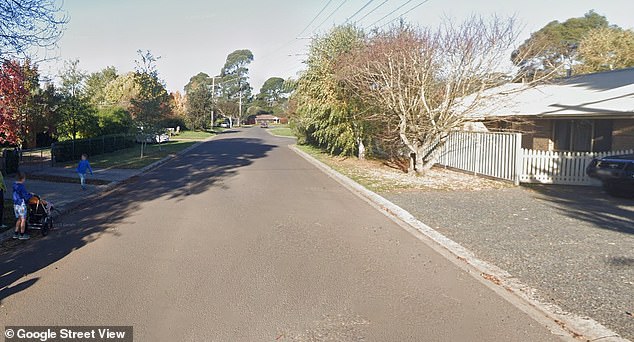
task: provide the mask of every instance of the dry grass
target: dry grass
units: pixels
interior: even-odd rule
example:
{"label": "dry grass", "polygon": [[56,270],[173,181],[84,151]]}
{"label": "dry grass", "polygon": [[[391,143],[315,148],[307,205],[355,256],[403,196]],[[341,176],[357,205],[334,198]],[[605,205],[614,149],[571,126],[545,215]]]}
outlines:
{"label": "dry grass", "polygon": [[355,158],[346,158],[329,155],[315,148],[308,146],[300,146],[298,147],[343,174],[349,177],[373,191],[381,192],[417,190],[430,191],[453,191],[457,190],[468,191],[477,191],[487,189],[498,189],[512,187],[512,184],[471,175],[442,168],[433,168],[423,176],[417,176],[406,173],[392,165],[388,166],[385,162],[377,160],[359,160]]}

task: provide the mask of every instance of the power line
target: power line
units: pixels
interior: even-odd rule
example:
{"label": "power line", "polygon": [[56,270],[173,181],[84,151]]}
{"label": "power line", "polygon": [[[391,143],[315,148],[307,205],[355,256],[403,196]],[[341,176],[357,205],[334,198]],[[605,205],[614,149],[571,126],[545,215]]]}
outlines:
{"label": "power line", "polygon": [[[302,30],[295,36],[297,37],[301,36],[315,21],[324,11],[332,2],[334,0],[329,0],[322,8]],[[273,50],[269,52],[265,52],[261,58],[261,60],[265,60],[285,47],[296,41],[296,37],[280,45]]]}
{"label": "power line", "polygon": [[398,7],[397,8],[373,23],[367,26],[366,29],[371,27],[375,25],[377,23],[390,16],[405,6],[413,1],[414,0],[409,0],[405,2],[405,3]]}
{"label": "power line", "polygon": [[381,28],[386,26],[398,19],[401,18],[409,13],[415,9],[421,6],[429,1],[430,0],[425,0],[420,3],[416,5],[408,10],[401,14],[397,17],[391,20],[380,27]]}
{"label": "power line", "polygon": [[363,16],[363,17],[356,21],[357,22],[359,22],[366,18],[367,16],[371,14],[379,8],[383,6],[384,4],[388,2],[388,0],[384,0],[383,2],[378,5],[370,11]]}
{"label": "power line", "polygon": [[322,21],[312,32],[314,32],[318,29],[335,14],[348,0],[343,0],[341,4]]}
{"label": "power line", "polygon": [[301,36],[314,22],[323,12],[330,4],[333,0],[329,0],[326,4],[318,13],[309,23],[297,36]]}
{"label": "power line", "polygon": [[348,22],[362,11],[375,0],[369,0],[368,2],[352,15],[351,17],[347,18],[344,24],[348,23]]}

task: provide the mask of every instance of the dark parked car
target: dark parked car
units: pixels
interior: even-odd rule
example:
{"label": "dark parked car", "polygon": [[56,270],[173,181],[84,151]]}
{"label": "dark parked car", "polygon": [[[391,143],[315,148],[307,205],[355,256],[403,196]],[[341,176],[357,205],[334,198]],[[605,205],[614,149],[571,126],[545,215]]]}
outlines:
{"label": "dark parked car", "polygon": [[606,191],[613,195],[619,195],[634,196],[634,154],[624,155],[609,156],[597,159],[593,159],[591,163],[587,166],[586,172],[588,176],[601,180]]}

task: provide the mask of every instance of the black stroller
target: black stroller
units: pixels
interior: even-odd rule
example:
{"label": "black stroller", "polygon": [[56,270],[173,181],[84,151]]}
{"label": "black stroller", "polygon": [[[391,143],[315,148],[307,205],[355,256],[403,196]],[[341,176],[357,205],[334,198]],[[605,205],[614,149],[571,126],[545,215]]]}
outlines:
{"label": "black stroller", "polygon": [[27,212],[26,228],[29,229],[39,230],[43,236],[46,236],[53,227],[53,219],[51,215],[54,209],[52,203],[42,200],[39,196],[35,195],[28,201]]}

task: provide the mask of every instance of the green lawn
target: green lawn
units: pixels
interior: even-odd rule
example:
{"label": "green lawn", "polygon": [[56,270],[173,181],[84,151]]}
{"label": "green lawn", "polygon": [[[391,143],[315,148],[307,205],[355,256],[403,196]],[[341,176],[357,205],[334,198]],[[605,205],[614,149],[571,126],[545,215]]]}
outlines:
{"label": "green lawn", "polygon": [[[123,168],[132,169],[141,168],[170,155],[178,152],[196,143],[196,141],[174,140],[169,142],[161,144],[147,144],[145,148],[144,157],[140,158],[141,145],[137,144],[130,148],[117,151],[110,153],[92,156],[90,159],[91,166],[97,168]],[[75,166],[77,161],[66,163],[63,166]]]}
{"label": "green lawn", "polygon": [[288,137],[295,137],[295,135],[292,130],[287,126],[289,125],[272,125],[269,129],[270,133],[277,136]]}
{"label": "green lawn", "polygon": [[194,140],[203,140],[210,137],[215,135],[216,133],[215,132],[207,131],[182,131],[176,136],[171,137],[171,139],[175,139],[175,140],[179,139]]}

